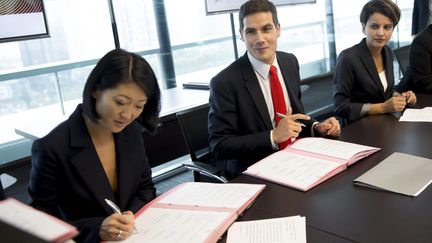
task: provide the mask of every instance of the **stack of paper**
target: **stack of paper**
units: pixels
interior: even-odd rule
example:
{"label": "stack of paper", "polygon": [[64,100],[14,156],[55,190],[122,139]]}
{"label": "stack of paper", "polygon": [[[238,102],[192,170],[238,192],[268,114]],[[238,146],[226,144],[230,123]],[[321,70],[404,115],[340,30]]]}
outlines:
{"label": "stack of paper", "polygon": [[432,107],[426,107],[422,109],[406,109],[403,114],[400,118],[399,121],[412,122],[432,122]]}
{"label": "stack of paper", "polygon": [[240,222],[236,222],[229,228],[227,238],[227,243],[282,243],[306,243],[306,228],[305,217],[295,216],[287,217],[270,219],[249,221]]}
{"label": "stack of paper", "polygon": [[418,196],[432,181],[432,160],[430,159],[420,157],[402,153],[393,153],[388,157],[377,165],[356,179],[354,180],[354,184],[378,189],[385,190],[410,196]]}

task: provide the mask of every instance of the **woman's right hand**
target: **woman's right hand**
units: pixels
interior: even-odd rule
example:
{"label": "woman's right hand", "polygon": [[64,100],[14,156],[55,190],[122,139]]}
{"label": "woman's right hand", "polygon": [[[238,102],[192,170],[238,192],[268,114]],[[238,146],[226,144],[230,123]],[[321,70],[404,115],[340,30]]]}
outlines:
{"label": "woman's right hand", "polygon": [[134,216],[131,211],[123,212],[123,214],[115,213],[106,218],[102,223],[99,233],[100,238],[105,241],[115,241],[127,239],[134,230]]}
{"label": "woman's right hand", "polygon": [[402,96],[394,96],[384,102],[383,105],[383,113],[387,113],[400,112],[406,107],[407,101],[406,103],[406,98]]}

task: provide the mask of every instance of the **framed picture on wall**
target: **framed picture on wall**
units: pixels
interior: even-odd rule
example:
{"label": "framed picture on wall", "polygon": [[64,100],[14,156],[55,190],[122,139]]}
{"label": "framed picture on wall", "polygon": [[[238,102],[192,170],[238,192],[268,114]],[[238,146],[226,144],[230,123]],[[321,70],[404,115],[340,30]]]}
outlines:
{"label": "framed picture on wall", "polygon": [[48,28],[43,0],[9,0],[5,1],[1,0],[0,3],[0,43],[5,42],[37,38],[49,37],[49,33]]}
{"label": "framed picture on wall", "polygon": [[[209,15],[213,14],[226,13],[238,11],[240,7],[247,0],[205,0],[206,6],[206,14]],[[272,1],[275,6],[288,5],[299,4],[310,3],[314,3],[317,1],[315,0],[272,0]]]}

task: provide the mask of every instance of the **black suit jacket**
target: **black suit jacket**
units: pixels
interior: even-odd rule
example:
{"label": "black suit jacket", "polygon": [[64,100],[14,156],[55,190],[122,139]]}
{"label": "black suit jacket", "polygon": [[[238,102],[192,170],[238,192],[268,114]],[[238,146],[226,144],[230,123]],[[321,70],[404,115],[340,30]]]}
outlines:
{"label": "black suit jacket", "polygon": [[[255,162],[270,154],[274,151],[272,147],[270,136],[270,132],[273,128],[268,109],[256,75],[246,53],[218,74],[211,80],[210,95],[209,125],[210,143],[213,154],[217,160],[234,160],[238,167],[240,172]],[[299,69],[299,65],[296,57],[292,54],[277,52],[277,58],[286,86],[292,109],[292,114],[299,113],[304,114],[304,108],[301,99]],[[301,136],[310,136],[311,126],[314,121],[313,119],[304,123],[308,126],[302,130]]]}
{"label": "black suit jacket", "polygon": [[394,90],[393,55],[391,50],[387,45],[383,48],[382,53],[384,58],[385,72],[388,85],[387,89],[384,91],[379,75],[372,57],[366,45],[366,38],[359,43],[341,52],[338,58],[335,69],[333,91],[334,111],[337,116],[344,119],[343,122],[348,124],[361,118],[360,113],[363,105],[367,103],[381,103],[392,97]]}
{"label": "black suit jacket", "polygon": [[98,234],[102,221],[114,212],[104,201],[105,197],[116,203],[123,211],[130,210],[135,213],[144,205],[155,197],[155,189],[152,181],[150,168],[148,164],[142,138],[140,125],[134,122],[118,134],[114,134],[117,160],[118,180],[118,192],[116,196],[112,190],[82,117],[82,110],[80,104],[72,115],[43,138],[34,141],[32,148],[32,165],[29,184],[30,204],[36,208],[58,217],[76,226],[80,232],[76,240],[80,242],[99,242]]}
{"label": "black suit jacket", "polygon": [[431,10],[429,8],[429,0],[414,0],[413,10],[412,19],[412,24],[411,35],[415,35],[422,31],[427,26],[427,22],[429,18]]}
{"label": "black suit jacket", "polygon": [[432,92],[432,24],[431,24],[419,34],[416,37],[413,41],[410,48],[410,66],[412,73],[412,80],[414,85],[414,89],[419,92],[423,92],[430,93]]}

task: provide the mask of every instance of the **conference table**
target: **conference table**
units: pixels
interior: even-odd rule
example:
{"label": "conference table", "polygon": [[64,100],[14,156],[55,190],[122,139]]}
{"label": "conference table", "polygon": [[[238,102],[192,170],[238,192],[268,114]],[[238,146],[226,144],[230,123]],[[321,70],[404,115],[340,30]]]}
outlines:
{"label": "conference table", "polygon": [[[354,185],[352,181],[395,152],[401,152],[432,159],[432,123],[422,122],[400,122],[397,116],[388,114],[368,116],[343,128],[339,140],[382,148],[380,151],[355,163],[342,172],[306,192],[300,191],[260,179],[244,175],[236,178],[231,182],[240,183],[266,184],[266,188],[253,204],[238,221],[300,215],[306,217],[306,228],[308,242],[432,242],[432,186],[427,187],[419,196],[413,197]],[[417,108],[432,106],[432,95],[426,95],[418,94]]]}

